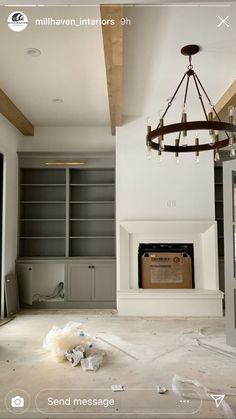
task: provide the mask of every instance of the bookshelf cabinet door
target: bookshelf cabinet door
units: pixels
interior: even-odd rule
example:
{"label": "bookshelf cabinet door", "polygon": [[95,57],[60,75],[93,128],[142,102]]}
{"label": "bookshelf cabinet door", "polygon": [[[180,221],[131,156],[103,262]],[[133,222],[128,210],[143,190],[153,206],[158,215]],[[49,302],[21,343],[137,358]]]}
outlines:
{"label": "bookshelf cabinet door", "polygon": [[96,263],[92,269],[93,275],[93,299],[96,301],[111,301],[115,300],[116,296],[115,289],[115,263],[111,262],[112,263]]}
{"label": "bookshelf cabinet door", "polygon": [[69,264],[68,288],[68,301],[91,301],[92,297],[92,278],[90,265],[86,263],[78,263],[76,264]]}
{"label": "bookshelf cabinet door", "polygon": [[18,281],[19,288],[20,298],[21,303],[32,305],[33,297],[33,265],[31,264],[16,264],[16,269]]}

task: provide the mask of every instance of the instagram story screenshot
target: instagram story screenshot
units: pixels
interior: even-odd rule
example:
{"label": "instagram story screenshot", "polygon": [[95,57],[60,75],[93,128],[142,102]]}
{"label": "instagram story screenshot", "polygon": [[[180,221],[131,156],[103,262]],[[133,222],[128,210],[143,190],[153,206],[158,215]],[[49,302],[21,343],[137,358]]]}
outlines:
{"label": "instagram story screenshot", "polygon": [[70,0],[26,1],[0,0],[0,419],[20,418],[27,419],[195,419],[236,418],[236,1],[122,0]]}

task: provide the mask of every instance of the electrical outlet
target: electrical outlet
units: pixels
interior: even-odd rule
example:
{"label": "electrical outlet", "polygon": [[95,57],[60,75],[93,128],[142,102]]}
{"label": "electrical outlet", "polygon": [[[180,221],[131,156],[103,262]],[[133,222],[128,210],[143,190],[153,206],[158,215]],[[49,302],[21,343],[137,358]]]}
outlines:
{"label": "electrical outlet", "polygon": [[166,206],[170,208],[172,208],[176,207],[176,200],[167,200],[166,202]]}

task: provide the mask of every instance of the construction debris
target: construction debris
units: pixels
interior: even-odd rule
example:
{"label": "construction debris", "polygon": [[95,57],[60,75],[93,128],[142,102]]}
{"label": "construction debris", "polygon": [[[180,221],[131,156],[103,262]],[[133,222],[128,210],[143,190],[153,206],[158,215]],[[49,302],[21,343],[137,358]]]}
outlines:
{"label": "construction debris", "polygon": [[103,352],[99,351],[96,352],[96,353],[89,355],[89,356],[82,359],[81,360],[81,366],[84,371],[97,371],[102,363],[105,355]]}
{"label": "construction debris", "polygon": [[115,392],[120,392],[124,391],[124,386],[120,384],[113,384],[111,387],[112,391]]}
{"label": "construction debris", "polygon": [[73,367],[77,366],[80,362],[83,357],[84,359],[84,351],[80,348],[82,347],[78,346],[76,348],[69,350],[65,352],[65,356],[68,361],[71,362],[71,363]]}
{"label": "construction debris", "polygon": [[198,338],[195,339],[195,340],[198,346],[199,346],[207,350],[223,356],[230,358],[235,360],[236,356],[236,353],[234,352],[227,351],[222,349],[215,346],[210,345],[204,342]]}
{"label": "construction debris", "polygon": [[105,356],[105,352],[97,349],[92,349],[93,345],[90,344],[89,346],[78,346],[72,350],[66,351],[65,356],[68,361],[71,362],[72,366],[74,367],[80,364],[81,364],[82,369],[85,371],[97,371],[102,363]]}
{"label": "construction debris", "polygon": [[165,387],[161,386],[158,385],[157,388],[157,392],[160,394],[166,394],[168,391]]}
{"label": "construction debris", "polygon": [[97,371],[102,363],[106,353],[98,348],[89,336],[88,337],[80,327],[82,325],[74,322],[70,322],[63,328],[59,328],[55,326],[50,330],[45,339],[43,345],[44,348],[51,352],[54,357],[58,362],[67,359],[71,364],[74,367],[80,364],[84,371]]}

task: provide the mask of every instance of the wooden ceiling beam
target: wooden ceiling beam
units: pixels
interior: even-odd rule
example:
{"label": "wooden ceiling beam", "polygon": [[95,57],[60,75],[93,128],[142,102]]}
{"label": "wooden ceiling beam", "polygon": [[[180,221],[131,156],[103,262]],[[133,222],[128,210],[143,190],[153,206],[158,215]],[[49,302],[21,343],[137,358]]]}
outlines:
{"label": "wooden ceiling beam", "polygon": [[15,105],[10,99],[4,92],[1,88],[0,90],[0,113],[5,117],[25,136],[33,136],[34,134],[34,127],[31,123]]}
{"label": "wooden ceiling beam", "polygon": [[228,113],[228,108],[229,106],[233,106],[236,107],[236,80],[235,80],[226,91],[216,104],[215,107],[216,110],[222,120],[223,120],[227,117]]}
{"label": "wooden ceiling beam", "polygon": [[116,131],[116,127],[122,125],[122,98],[123,76],[123,27],[121,23],[121,19],[123,16],[123,6],[113,5],[101,5],[100,7],[101,19],[110,20],[114,20],[115,24],[102,25],[103,41],[105,61],[108,93],[111,127],[112,135],[115,135]]}

